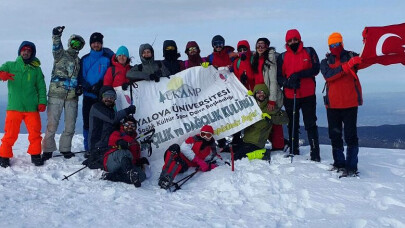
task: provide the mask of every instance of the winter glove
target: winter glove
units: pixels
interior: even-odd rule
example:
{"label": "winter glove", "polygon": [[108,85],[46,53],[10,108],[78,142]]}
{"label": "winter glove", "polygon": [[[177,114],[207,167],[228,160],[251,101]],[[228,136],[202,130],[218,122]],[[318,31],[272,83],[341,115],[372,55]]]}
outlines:
{"label": "winter glove", "polygon": [[204,68],[208,68],[209,64],[209,62],[204,62],[200,64],[202,65],[201,66]]}
{"label": "winter glove", "polygon": [[253,96],[255,94],[250,90],[248,90],[247,93],[248,96]]}
{"label": "winter glove", "polygon": [[172,145],[167,149],[173,153],[180,153],[180,146],[178,144],[174,144]]}
{"label": "winter glove", "polygon": [[149,75],[150,80],[152,81],[159,82],[160,81],[160,77],[154,73],[153,73]]}
{"label": "winter glove", "polygon": [[267,106],[268,111],[273,111],[275,108],[275,101],[268,101]]}
{"label": "winter glove", "polygon": [[130,84],[128,83],[124,83],[124,85],[123,83],[121,87],[122,89],[122,90],[126,91],[128,88]]}
{"label": "winter glove", "polygon": [[101,80],[102,81],[98,82],[92,86],[91,87],[90,92],[97,95],[99,94],[99,91],[103,85],[103,81]]}
{"label": "winter glove", "polygon": [[267,122],[271,123],[271,116],[267,113],[262,113],[262,118],[266,120]]}
{"label": "winter glove", "polygon": [[352,68],[362,63],[362,58],[358,56],[354,56],[356,57],[352,57],[347,63],[350,69],[351,68]]}
{"label": "winter glove", "polygon": [[120,140],[117,140],[115,144],[120,148],[118,149],[128,150],[129,148],[129,143],[123,139],[118,139]]}
{"label": "winter glove", "polygon": [[246,71],[244,71],[240,77],[240,81],[241,81],[243,85],[247,85],[246,84],[248,80],[248,78],[246,74]]}
{"label": "winter glove", "polygon": [[65,27],[66,26],[58,26],[54,28],[53,29],[52,34],[55,35],[62,35],[63,31]]}
{"label": "winter glove", "polygon": [[130,106],[124,109],[127,115],[134,114],[136,111],[136,107],[134,105],[130,105]]}
{"label": "winter glove", "polygon": [[197,164],[200,168],[200,170],[204,172],[209,171],[210,167],[208,164],[197,156],[196,155],[192,161],[193,162]]}
{"label": "winter glove", "polygon": [[44,112],[46,109],[46,105],[44,104],[39,104],[38,107],[38,111],[40,112]]}
{"label": "winter glove", "polygon": [[246,55],[247,54],[244,53],[240,54],[240,57],[241,61],[247,60],[246,59]]}
{"label": "winter glove", "polygon": [[293,89],[299,89],[300,87],[300,80],[297,74],[292,74],[287,80],[287,87]]}
{"label": "winter glove", "polygon": [[4,71],[1,71],[0,74],[0,78],[2,81],[13,80],[14,80],[14,74],[9,73]]}
{"label": "winter glove", "polygon": [[78,85],[75,89],[75,95],[77,96],[81,96],[83,93],[83,87],[80,85]]}
{"label": "winter glove", "polygon": [[216,168],[217,167],[219,166],[215,164],[210,164],[209,170],[212,170]]}

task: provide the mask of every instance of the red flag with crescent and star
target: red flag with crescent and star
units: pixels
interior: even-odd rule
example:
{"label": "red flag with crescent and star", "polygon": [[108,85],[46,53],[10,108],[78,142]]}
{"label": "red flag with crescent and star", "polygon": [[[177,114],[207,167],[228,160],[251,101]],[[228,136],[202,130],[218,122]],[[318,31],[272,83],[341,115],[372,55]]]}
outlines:
{"label": "red flag with crescent and star", "polygon": [[363,40],[364,46],[361,55],[364,64],[368,65],[379,63],[377,64],[387,65],[399,63],[405,64],[405,23],[400,24],[378,27],[366,27],[363,31]]}

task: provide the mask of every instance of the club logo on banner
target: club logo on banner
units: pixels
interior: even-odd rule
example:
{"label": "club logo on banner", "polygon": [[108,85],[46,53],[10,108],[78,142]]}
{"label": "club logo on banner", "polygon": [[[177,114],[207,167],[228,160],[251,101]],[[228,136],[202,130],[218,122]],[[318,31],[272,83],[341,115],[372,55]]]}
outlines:
{"label": "club logo on banner", "polygon": [[[247,95],[247,91],[235,76],[235,75],[227,70],[217,70],[213,67],[204,68],[202,67],[193,67],[173,75],[169,78],[161,78],[159,83],[152,81],[145,81],[137,82],[138,87],[133,89],[133,103],[137,108],[135,115],[137,122],[137,133],[141,134],[155,127],[155,132],[152,145],[159,151],[164,151],[171,145],[175,143],[181,144],[188,137],[198,134],[201,127],[206,124],[211,125],[214,129],[215,133],[214,138],[219,139],[229,136],[247,127],[261,119],[261,111],[253,97]],[[117,89],[117,95],[121,103],[116,106],[124,107],[128,107],[131,102],[129,98],[130,97],[129,90],[125,91]]]}

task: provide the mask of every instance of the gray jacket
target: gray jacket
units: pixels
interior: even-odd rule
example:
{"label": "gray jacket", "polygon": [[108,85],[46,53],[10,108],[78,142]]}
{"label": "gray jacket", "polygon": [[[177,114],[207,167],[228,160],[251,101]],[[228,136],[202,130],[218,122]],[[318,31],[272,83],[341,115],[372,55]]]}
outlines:
{"label": "gray jacket", "polygon": [[263,72],[264,80],[265,83],[269,89],[270,93],[269,98],[270,101],[275,101],[277,106],[277,110],[283,106],[283,94],[277,81],[277,58],[279,54],[279,53],[276,52],[274,48],[270,48],[268,55],[268,58],[266,58],[263,68]]}

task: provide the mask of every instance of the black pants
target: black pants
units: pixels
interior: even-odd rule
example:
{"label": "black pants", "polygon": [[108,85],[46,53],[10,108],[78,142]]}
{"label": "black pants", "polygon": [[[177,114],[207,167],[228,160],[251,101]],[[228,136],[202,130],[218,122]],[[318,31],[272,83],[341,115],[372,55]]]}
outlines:
{"label": "black pants", "polygon": [[248,156],[246,154],[253,151],[260,149],[262,149],[261,148],[253,144],[247,143],[242,142],[234,148],[234,159],[237,160],[241,159]]}
{"label": "black pants", "polygon": [[85,150],[87,151],[89,150],[88,141],[89,123],[89,116],[90,110],[93,104],[97,103],[97,99],[86,96],[83,96],[82,112],[83,120],[83,134],[84,140],[83,142]]}
{"label": "black pants", "polygon": [[292,146],[294,147],[294,151],[291,151],[295,154],[299,154],[298,144],[299,140],[299,125],[300,115],[299,110],[302,110],[302,112],[305,129],[307,132],[309,143],[316,151],[315,153],[319,153],[318,129],[316,123],[317,119],[316,112],[316,95],[303,98],[296,98],[295,113],[294,136],[292,135],[293,121],[293,115],[294,99],[290,99],[286,98],[284,100],[284,104],[289,120],[288,128],[289,138],[290,143],[295,145],[290,145],[290,150],[292,150]]}
{"label": "black pants", "polygon": [[342,128],[344,132],[344,139],[348,147],[358,147],[357,124],[357,119],[358,107],[352,107],[354,108],[340,109],[327,109],[328,128],[329,132],[329,137],[331,140],[332,148],[336,148],[343,149]]}

